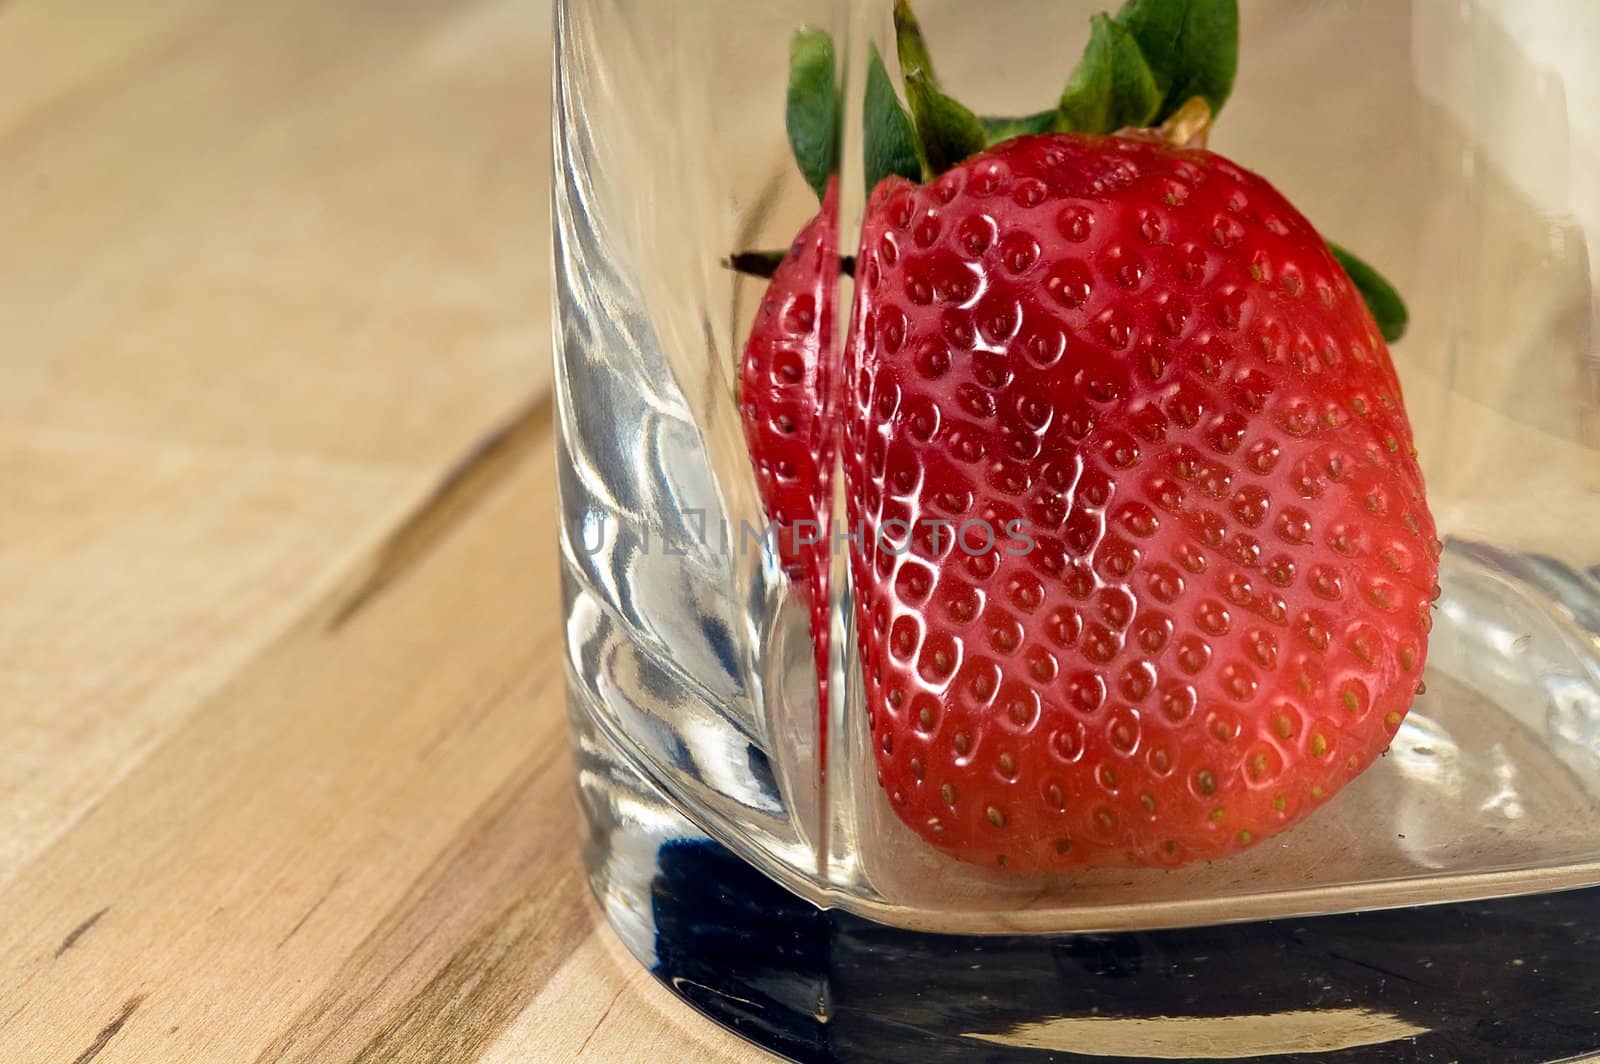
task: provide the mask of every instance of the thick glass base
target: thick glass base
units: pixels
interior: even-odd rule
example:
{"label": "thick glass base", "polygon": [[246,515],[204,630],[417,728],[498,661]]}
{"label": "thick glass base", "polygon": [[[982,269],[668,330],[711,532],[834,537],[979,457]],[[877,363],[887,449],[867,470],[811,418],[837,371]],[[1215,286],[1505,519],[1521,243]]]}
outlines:
{"label": "thick glass base", "polygon": [[690,1005],[761,1046],[798,1061],[961,1062],[1257,1060],[1351,1064],[1438,1061],[1546,1064],[1600,1053],[1600,888],[1515,898],[1305,918],[1114,934],[966,936],[911,932],[814,906],[787,891],[693,827],[575,714],[580,794],[587,820],[586,857],[592,888],[612,924],[634,955]]}

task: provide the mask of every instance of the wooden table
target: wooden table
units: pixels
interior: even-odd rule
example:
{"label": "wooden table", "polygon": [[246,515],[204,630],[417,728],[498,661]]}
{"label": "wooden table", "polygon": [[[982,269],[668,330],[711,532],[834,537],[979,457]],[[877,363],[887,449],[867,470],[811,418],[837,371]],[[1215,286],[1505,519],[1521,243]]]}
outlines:
{"label": "wooden table", "polygon": [[578,862],[559,657],[547,311],[548,5],[537,0],[284,0],[255,4],[192,0],[0,0],[0,682],[0,1061],[765,1060],[677,1002],[616,946],[589,901]]}
{"label": "wooden table", "polygon": [[[156,0],[0,0],[0,823],[0,1061],[769,1060],[680,1005],[602,927],[582,882],[562,707],[551,438],[547,254],[548,0]],[[1279,48],[1253,51],[1225,136],[1277,149],[1260,157],[1287,191],[1318,204],[1352,246],[1405,269],[1408,244],[1481,231],[1500,241],[1477,254],[1519,298],[1459,312],[1451,276],[1397,273],[1417,312],[1404,374],[1422,439],[1436,511],[1535,551],[1549,529],[1593,536],[1594,465],[1576,440],[1585,378],[1576,362],[1527,382],[1496,351],[1580,320],[1589,290],[1548,255],[1548,219],[1484,177],[1490,224],[1415,179],[1418,157],[1460,158],[1448,126],[1410,96],[1411,15],[1378,0],[1356,46],[1305,26],[1312,17],[1340,27],[1337,6],[1251,5],[1247,34],[1270,35],[1278,18],[1302,20]],[[1319,94],[1285,127],[1273,87],[1298,85],[1309,66],[1345,63],[1358,49],[1365,59],[1343,95]],[[1438,385],[1453,374],[1493,399],[1475,408]],[[1509,461],[1539,472],[1515,497],[1482,486],[1510,482]],[[1477,330],[1474,346],[1443,342],[1458,318]],[[1385,189],[1385,212],[1365,209],[1371,188]]]}

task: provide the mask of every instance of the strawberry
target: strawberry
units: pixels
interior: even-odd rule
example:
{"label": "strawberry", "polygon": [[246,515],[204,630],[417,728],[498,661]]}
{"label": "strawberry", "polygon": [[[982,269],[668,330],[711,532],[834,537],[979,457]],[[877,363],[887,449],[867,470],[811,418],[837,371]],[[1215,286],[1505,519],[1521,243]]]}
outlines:
{"label": "strawberry", "polygon": [[808,607],[818,680],[819,705],[826,714],[829,647],[829,526],[831,522],[832,474],[836,436],[832,411],[833,322],[839,265],[837,255],[837,181],[829,179],[819,213],[805,225],[773,273],[745,346],[740,371],[740,408],[749,453],[766,516],[775,525],[776,545],[783,568]]}
{"label": "strawberry", "polygon": [[733,255],[728,262],[732,268],[771,276],[744,348],[739,375],[739,403],[749,457],[781,567],[807,608],[817,681],[819,716],[819,765],[825,765],[829,678],[830,568],[832,473],[838,436],[833,385],[838,352],[834,336],[835,303],[840,267],[837,243],[839,106],[834,45],[827,32],[804,26],[792,37],[786,119],[790,146],[799,169],[820,200],[820,211],[803,227],[786,252]]}
{"label": "strawberry", "polygon": [[1216,71],[1208,55],[1147,64],[1138,37],[1178,0],[1148,0],[1097,24],[1085,63],[1119,64],[1119,79],[1074,75],[1060,113],[1097,115],[1090,131],[1008,135],[1024,123],[1046,128],[1049,117],[968,122],[938,86],[906,10],[900,48],[920,148],[872,191],[861,235],[846,360],[845,463],[858,645],[877,777],[900,819],[927,842],[960,859],[1019,872],[1085,865],[1172,865],[1233,853],[1297,822],[1334,795],[1387,747],[1421,684],[1439,550],[1394,366],[1364,297],[1316,229],[1264,179],[1207,150],[1176,148],[1158,136],[1102,134],[1165,119],[1189,142],[1229,89],[1232,71],[1201,86],[1181,65]]}

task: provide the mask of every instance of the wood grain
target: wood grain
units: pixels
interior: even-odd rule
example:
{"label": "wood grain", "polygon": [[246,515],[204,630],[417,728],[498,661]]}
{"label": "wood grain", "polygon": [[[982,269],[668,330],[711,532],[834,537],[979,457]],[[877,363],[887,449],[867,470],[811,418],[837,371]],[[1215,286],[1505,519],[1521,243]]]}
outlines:
{"label": "wood grain", "polygon": [[548,362],[546,197],[549,3],[519,0],[224,3],[11,0],[0,6],[0,233],[0,847],[0,1061],[419,1061],[764,1058],[678,1004],[613,943],[589,900],[578,858],[561,680]]}

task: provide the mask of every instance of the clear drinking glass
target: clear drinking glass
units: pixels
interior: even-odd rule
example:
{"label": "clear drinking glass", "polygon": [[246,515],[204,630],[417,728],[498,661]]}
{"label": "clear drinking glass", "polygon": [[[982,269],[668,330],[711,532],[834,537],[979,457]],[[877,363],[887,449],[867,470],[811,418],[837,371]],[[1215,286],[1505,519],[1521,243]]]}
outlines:
{"label": "clear drinking glass", "polygon": [[[1163,1054],[1081,1022],[1062,1004],[1014,1005],[1085,943],[1130,942],[1135,954],[1174,947],[1153,928],[1211,929],[1248,955],[1286,929],[1406,908],[1393,946],[1460,904],[1600,885],[1600,301],[1592,265],[1600,247],[1600,6],[1552,0],[1259,0],[1243,3],[1237,87],[1210,147],[1267,177],[1325,231],[1382,267],[1410,303],[1411,332],[1393,348],[1445,552],[1425,687],[1388,754],[1305,823],[1231,859],[1169,871],[1102,869],[1043,875],[999,874],[940,855],[901,825],[875,782],[853,647],[845,559],[835,558],[830,704],[818,707],[806,611],[769,547],[743,531],[765,525],[737,405],[738,360],[765,283],[724,268],[730,251],[786,245],[817,205],[790,157],[782,123],[789,36],[802,23],[827,29],[838,43],[845,114],[839,231],[847,254],[863,209],[859,111],[868,41],[893,55],[888,0],[562,0],[555,36],[556,367],[569,701],[591,884],[609,919],[641,960],[674,977],[665,954],[689,948],[706,970],[673,984],[708,1012],[799,1059],[996,1059],[1107,1042],[1122,1058]],[[1012,112],[1055,97],[1101,3],[1016,0],[975,5],[928,0],[918,6],[947,82],[978,110]],[[1428,1038],[1427,1021],[1361,998],[1340,1007],[1386,1016],[1363,1042],[1342,1022],[1303,1021],[1304,1053]],[[756,971],[712,935],[669,945],[664,928],[717,913],[738,941],[773,956]],[[864,965],[921,964],[920,1003],[839,966],[847,956]],[[1327,1006],[1306,983],[1273,1001],[1304,1018]],[[840,1041],[849,1015],[883,1021],[867,1041]],[[981,983],[942,979],[953,960],[988,965]],[[1190,955],[1222,940],[1186,938]]]}

